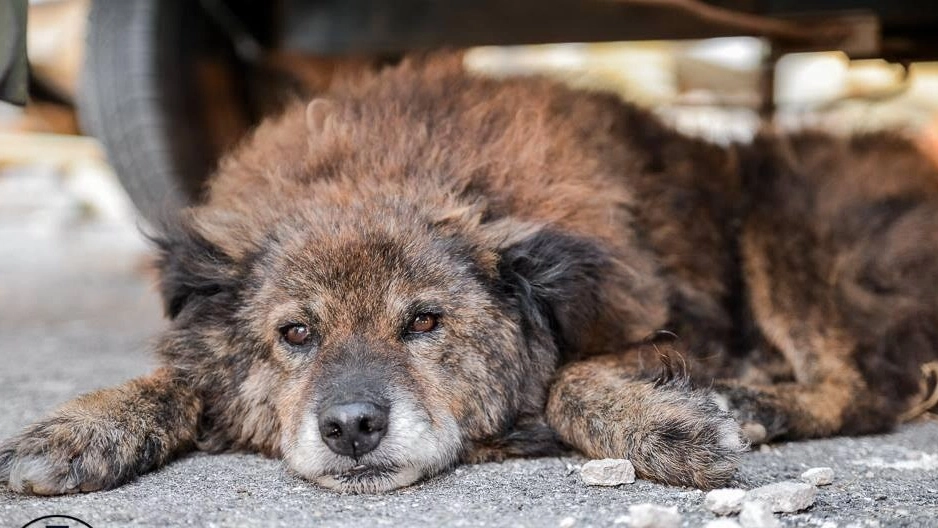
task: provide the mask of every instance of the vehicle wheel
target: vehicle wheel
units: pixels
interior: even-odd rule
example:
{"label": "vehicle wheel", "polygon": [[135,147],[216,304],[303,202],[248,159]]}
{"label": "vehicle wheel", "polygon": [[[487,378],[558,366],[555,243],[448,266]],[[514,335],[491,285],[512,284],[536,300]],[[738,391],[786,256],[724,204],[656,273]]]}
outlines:
{"label": "vehicle wheel", "polygon": [[94,0],[89,16],[85,63],[77,100],[80,123],[83,130],[101,141],[109,159],[128,194],[145,219],[157,223],[178,209],[197,200],[217,155],[213,148],[200,112],[199,91],[195,85],[194,64],[207,47],[206,28],[210,27],[196,3],[183,0]]}

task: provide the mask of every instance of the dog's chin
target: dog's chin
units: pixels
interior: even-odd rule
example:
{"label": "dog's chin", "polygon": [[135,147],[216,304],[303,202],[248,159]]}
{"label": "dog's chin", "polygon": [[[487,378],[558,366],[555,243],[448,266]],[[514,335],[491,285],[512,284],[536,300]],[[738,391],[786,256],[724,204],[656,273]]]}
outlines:
{"label": "dog's chin", "polygon": [[392,468],[358,465],[344,471],[321,475],[312,479],[317,484],[323,487],[344,493],[371,494],[387,492],[413,484],[426,476],[424,471],[414,468]]}

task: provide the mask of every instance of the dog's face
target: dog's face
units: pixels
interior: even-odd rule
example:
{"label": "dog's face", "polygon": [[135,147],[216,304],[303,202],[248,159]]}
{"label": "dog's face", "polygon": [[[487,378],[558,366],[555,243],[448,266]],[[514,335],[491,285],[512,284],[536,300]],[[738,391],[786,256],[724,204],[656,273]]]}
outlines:
{"label": "dog's face", "polygon": [[263,316],[249,318],[253,333],[269,352],[270,359],[290,374],[276,405],[283,425],[282,452],[293,470],[329,488],[359,491],[381,491],[402,486],[455,463],[468,439],[497,435],[516,411],[522,385],[514,376],[525,375],[526,354],[518,319],[494,289],[491,275],[456,240],[442,238],[418,223],[402,227],[392,216],[378,214],[375,222],[359,219],[326,237],[298,236],[275,250],[261,269],[264,284],[247,304]]}
{"label": "dog's face", "polygon": [[264,437],[263,426],[277,433],[276,449],[295,472],[326,487],[344,491],[377,492],[404,486],[451,466],[475,446],[516,434],[518,419],[541,412],[548,381],[558,361],[558,349],[589,316],[592,308],[575,304],[592,302],[602,261],[590,242],[506,221],[470,228],[395,204],[377,207],[372,204],[332,207],[319,204],[314,214],[296,214],[280,225],[253,254],[232,259],[203,238],[190,235],[166,247],[162,279],[168,309],[183,338],[201,348],[184,359],[215,385],[207,387],[217,427],[236,428],[235,437]]}

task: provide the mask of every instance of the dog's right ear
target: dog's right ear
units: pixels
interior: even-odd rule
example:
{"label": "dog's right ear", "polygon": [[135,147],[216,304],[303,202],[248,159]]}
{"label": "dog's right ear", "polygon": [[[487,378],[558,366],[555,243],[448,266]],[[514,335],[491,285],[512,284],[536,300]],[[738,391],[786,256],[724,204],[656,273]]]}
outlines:
{"label": "dog's right ear", "polygon": [[160,276],[159,288],[164,302],[165,313],[171,319],[175,319],[187,308],[196,305],[200,305],[223,294],[234,292],[236,284],[234,260],[186,223],[178,223],[171,226],[164,226],[162,235],[151,237],[159,251],[157,266]]}

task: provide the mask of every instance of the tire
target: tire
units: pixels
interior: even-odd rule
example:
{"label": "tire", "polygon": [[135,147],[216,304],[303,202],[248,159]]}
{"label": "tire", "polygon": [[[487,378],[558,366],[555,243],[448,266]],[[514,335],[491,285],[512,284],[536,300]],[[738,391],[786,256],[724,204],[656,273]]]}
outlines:
{"label": "tire", "polygon": [[187,0],[94,0],[89,15],[85,63],[77,100],[80,125],[84,131],[100,140],[119,179],[143,217],[155,225],[174,214],[177,209],[197,201],[215,159],[215,153],[210,148],[205,127],[199,118],[199,103],[192,68],[195,60],[205,43],[205,21],[198,9],[198,3]]}

